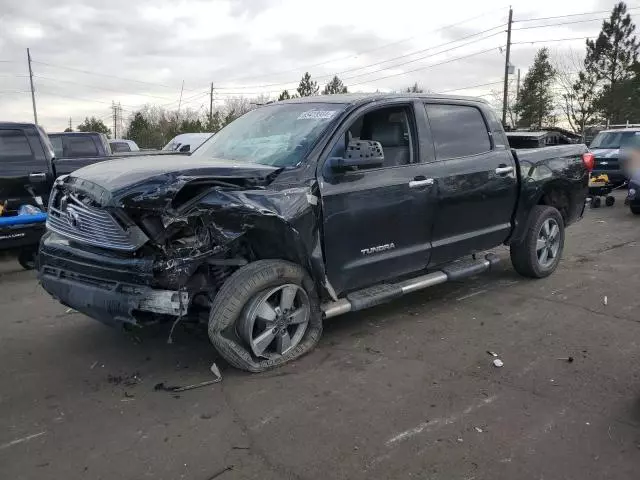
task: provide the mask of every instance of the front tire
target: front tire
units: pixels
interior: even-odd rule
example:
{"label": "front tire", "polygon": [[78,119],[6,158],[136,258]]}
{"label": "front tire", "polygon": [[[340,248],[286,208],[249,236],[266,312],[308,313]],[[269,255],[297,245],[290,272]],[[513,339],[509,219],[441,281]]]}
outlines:
{"label": "front tire", "polygon": [[303,268],[291,262],[280,260],[260,260],[242,267],[227,279],[214,299],[211,308],[208,326],[209,338],[216,349],[225,360],[234,367],[251,372],[261,372],[281,365],[307,353],[316,346],[322,333],[322,319],[320,304],[314,283]]}
{"label": "front tire", "polygon": [[630,205],[630,210],[633,214],[638,215],[640,215],[640,206],[636,205]]}
{"label": "front tire", "polygon": [[29,248],[23,248],[18,254],[18,261],[22,268],[26,270],[31,270],[35,269],[37,257],[37,249]]}
{"label": "front tire", "polygon": [[555,271],[559,263],[563,249],[565,236],[564,222],[559,211],[554,207],[538,205],[534,207],[530,215],[529,225],[524,237],[521,242],[512,244],[510,248],[511,259],[514,269],[523,276],[533,278],[545,278]]}

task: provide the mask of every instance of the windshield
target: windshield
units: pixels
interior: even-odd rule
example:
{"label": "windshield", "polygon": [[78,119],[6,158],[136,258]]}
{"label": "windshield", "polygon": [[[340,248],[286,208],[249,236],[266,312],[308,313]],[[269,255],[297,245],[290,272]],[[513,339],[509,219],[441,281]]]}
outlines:
{"label": "windshield", "polygon": [[251,111],[231,123],[211,138],[192,154],[195,156],[263,164],[281,167],[294,166],[300,163],[308,153],[333,118],[347,106],[343,104],[327,103],[304,103],[300,104],[273,104]]}
{"label": "windshield", "polygon": [[636,145],[640,139],[640,132],[630,131],[625,131],[621,132],[600,132],[594,139],[590,145],[590,148],[614,149],[618,149],[625,146]]}

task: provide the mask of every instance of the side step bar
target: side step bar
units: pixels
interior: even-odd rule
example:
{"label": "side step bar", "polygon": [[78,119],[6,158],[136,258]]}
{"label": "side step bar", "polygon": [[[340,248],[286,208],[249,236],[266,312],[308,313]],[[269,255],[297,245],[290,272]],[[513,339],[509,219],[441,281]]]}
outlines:
{"label": "side step bar", "polygon": [[394,284],[385,283],[347,294],[346,297],[334,302],[327,303],[320,306],[325,319],[375,306],[395,299],[407,294],[449,281],[453,281],[472,276],[486,271],[499,262],[499,258],[494,254],[487,254],[483,259],[459,261],[449,264],[434,272]]}

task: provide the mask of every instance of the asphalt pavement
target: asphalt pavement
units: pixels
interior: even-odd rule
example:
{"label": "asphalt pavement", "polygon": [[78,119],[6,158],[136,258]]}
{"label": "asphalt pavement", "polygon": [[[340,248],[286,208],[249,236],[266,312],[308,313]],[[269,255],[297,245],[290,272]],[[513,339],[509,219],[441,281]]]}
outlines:
{"label": "asphalt pavement", "polygon": [[[622,205],[620,193],[615,207],[588,210],[584,220],[569,228],[563,262],[551,278],[534,281],[519,277],[509,265],[507,249],[497,249],[504,261],[496,271],[467,280],[434,287],[386,305],[328,320],[319,348],[296,362],[265,374],[247,374],[223,365],[204,336],[178,327],[172,344],[167,344],[168,327],[152,328],[134,336],[111,329],[59,305],[39,288],[34,273],[22,271],[14,260],[0,261],[0,473],[5,479],[219,479],[450,479],[470,480],[637,479],[640,468],[640,221]],[[222,371],[222,382],[180,393],[154,389],[157,384],[184,386],[214,379],[209,367],[215,361]],[[505,365],[498,369],[488,351],[497,353]]]}

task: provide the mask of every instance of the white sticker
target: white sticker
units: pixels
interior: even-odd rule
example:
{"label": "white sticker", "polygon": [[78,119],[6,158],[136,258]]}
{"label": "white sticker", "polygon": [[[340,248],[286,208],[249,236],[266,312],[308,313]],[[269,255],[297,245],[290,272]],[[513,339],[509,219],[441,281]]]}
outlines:
{"label": "white sticker", "polygon": [[338,111],[322,110],[308,110],[299,115],[298,120],[307,119],[331,119]]}

